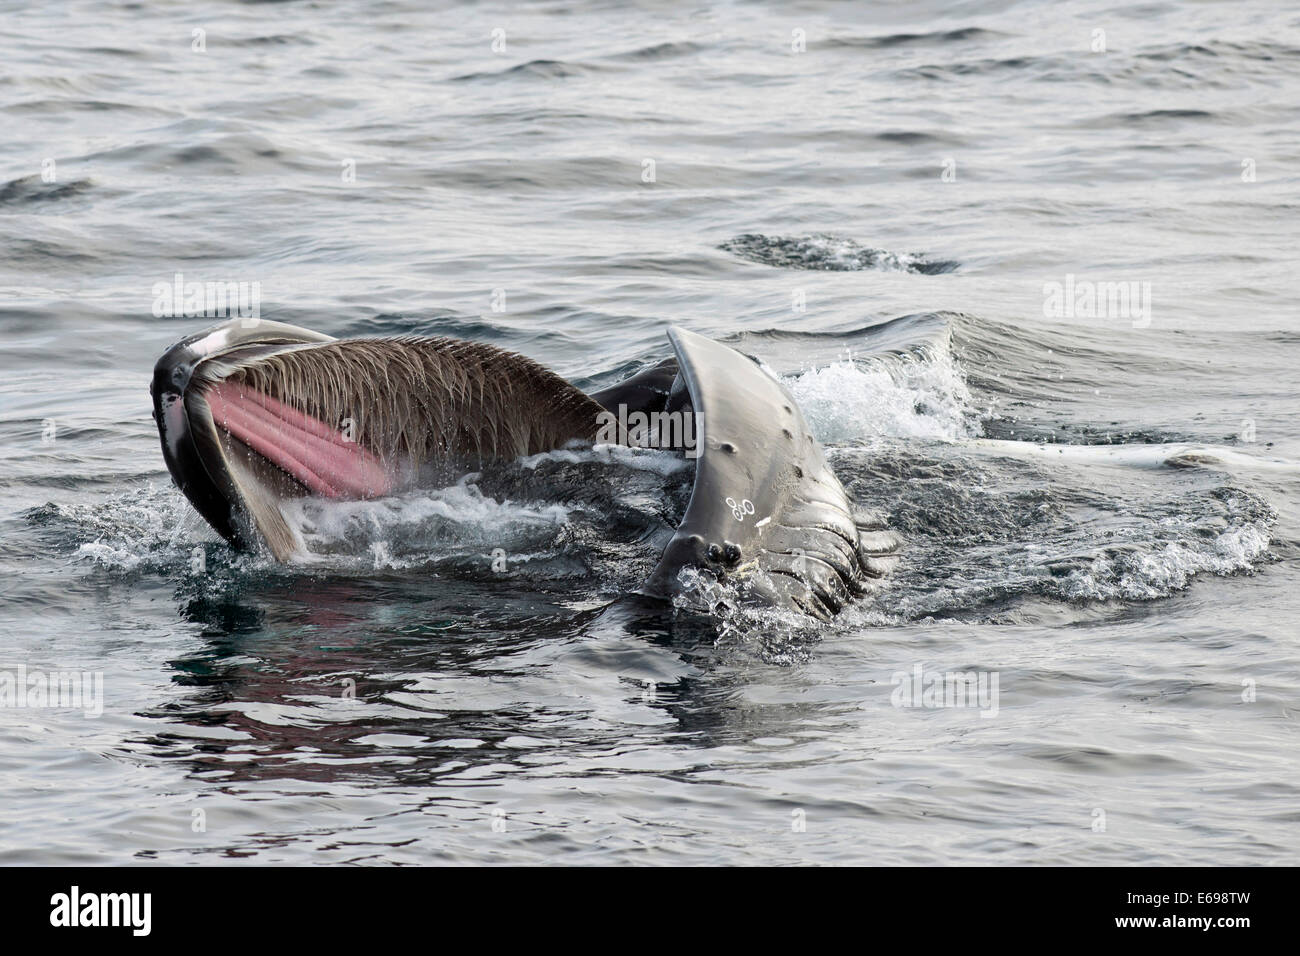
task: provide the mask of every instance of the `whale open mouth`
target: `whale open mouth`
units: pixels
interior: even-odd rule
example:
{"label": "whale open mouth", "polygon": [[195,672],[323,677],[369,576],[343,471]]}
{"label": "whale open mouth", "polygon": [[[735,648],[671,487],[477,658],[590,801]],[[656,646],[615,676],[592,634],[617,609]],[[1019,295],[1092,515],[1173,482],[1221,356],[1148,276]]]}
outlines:
{"label": "whale open mouth", "polygon": [[312,495],[334,499],[362,499],[394,494],[419,481],[449,480],[490,460],[536,453],[594,435],[601,406],[557,376],[525,358],[485,344],[435,338],[375,339],[338,342],[331,337],[280,323],[260,321],[246,328],[236,321],[192,335],[168,350],[155,366],[152,390],[164,457],[176,483],[213,527],[235,546],[251,550],[264,545],[282,562],[303,549],[281,506],[289,499]]}

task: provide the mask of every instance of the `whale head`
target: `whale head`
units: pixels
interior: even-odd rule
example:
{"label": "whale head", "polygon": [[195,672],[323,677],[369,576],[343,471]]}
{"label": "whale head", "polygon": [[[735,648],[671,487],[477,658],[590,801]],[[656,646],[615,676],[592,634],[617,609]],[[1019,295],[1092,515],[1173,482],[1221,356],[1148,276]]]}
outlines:
{"label": "whale head", "polygon": [[602,408],[577,389],[527,358],[489,345],[447,338],[411,337],[340,340],[305,329],[269,321],[236,320],[189,335],[166,351],[155,366],[151,389],[164,460],[176,484],[216,531],[241,550],[268,549],[278,560],[287,560],[300,545],[281,508],[289,499],[311,495],[329,498],[359,499],[383,496],[437,476],[448,479],[494,459],[516,457],[560,447],[573,439],[592,440]]}

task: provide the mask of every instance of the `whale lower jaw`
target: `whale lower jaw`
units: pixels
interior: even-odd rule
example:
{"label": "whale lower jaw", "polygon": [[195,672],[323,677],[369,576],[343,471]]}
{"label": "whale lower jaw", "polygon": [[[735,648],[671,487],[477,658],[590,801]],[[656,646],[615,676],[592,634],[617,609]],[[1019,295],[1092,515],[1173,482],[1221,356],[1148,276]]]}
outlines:
{"label": "whale lower jaw", "polygon": [[754,361],[725,345],[679,328],[669,333],[676,356],[619,385],[589,397],[531,360],[486,344],[422,337],[338,341],[307,329],[262,320],[247,326],[237,320],[190,336],[167,351],[155,366],[152,393],[164,458],[177,485],[218,533],[239,549],[265,549],[284,562],[301,550],[301,541],[283,514],[286,501],[306,496],[345,499],[375,498],[432,480],[450,480],[491,460],[511,459],[559,448],[575,440],[594,442],[611,412],[690,417],[686,455],[696,458],[695,480],[685,515],[641,593],[666,599],[678,592],[684,568],[702,569],[720,581],[739,581],[754,599],[824,619],[837,613],[886,571],[899,542],[883,525],[859,518],[787,388]]}
{"label": "whale lower jaw", "polygon": [[865,546],[854,508],[788,388],[752,359],[723,344],[676,327],[669,332],[691,407],[701,420],[702,441],[691,498],[684,517],[643,591],[667,598],[677,589],[683,567],[703,568],[720,581],[739,580],[749,596],[765,603],[789,607],[825,620],[866,591],[869,582],[886,572],[899,542],[889,531],[868,523],[872,536]]}

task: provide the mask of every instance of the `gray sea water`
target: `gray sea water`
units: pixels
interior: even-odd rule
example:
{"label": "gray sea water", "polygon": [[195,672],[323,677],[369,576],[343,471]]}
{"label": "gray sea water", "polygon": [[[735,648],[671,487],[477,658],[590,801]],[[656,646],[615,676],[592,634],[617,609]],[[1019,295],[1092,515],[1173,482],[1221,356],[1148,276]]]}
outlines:
{"label": "gray sea water", "polygon": [[[0,3],[0,677],[82,671],[102,679],[102,715],[71,707],[0,706],[0,863],[1288,864],[1300,846],[1298,559],[1300,330],[1295,299],[1300,225],[1300,10],[1283,2],[630,3],[570,2],[460,6],[411,2]],[[875,594],[825,626],[754,613],[710,617],[628,601],[691,478],[680,462],[653,452],[549,454],[439,490],[361,505],[306,503],[298,520],[312,556],[287,567],[228,550],[170,485],[149,411],[148,376],[165,347],[216,318],[154,314],[158,291],[182,280],[247,283],[264,316],[342,335],[424,332],[490,341],[534,357],[587,388],[667,355],[666,328],[681,324],[757,355],[789,383],[858,504],[883,513],[906,541],[902,563]],[[973,702],[911,693],[951,674],[975,674],[985,692]]]}

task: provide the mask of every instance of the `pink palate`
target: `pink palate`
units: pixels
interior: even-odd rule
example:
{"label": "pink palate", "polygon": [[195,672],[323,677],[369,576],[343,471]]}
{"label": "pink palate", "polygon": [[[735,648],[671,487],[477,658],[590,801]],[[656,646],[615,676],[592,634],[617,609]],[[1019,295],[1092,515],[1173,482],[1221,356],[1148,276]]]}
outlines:
{"label": "pink palate", "polygon": [[339,431],[277,400],[240,384],[223,382],[208,388],[205,393],[214,421],[231,435],[295,478],[314,493],[333,498],[364,498],[384,495],[392,490],[393,478],[377,457],[356,443],[347,441]]}

